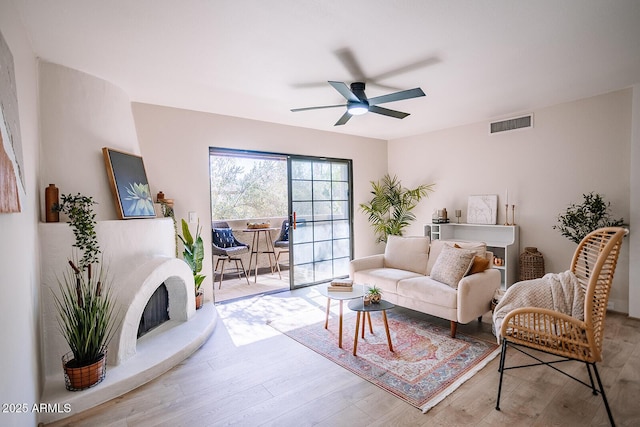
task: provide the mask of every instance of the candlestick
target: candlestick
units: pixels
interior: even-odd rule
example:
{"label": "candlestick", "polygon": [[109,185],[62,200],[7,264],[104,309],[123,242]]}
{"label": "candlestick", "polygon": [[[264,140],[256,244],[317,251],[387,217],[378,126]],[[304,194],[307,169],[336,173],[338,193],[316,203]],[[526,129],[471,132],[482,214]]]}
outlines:
{"label": "candlestick", "polygon": [[516,225],[515,220],[515,205],[512,205],[512,221],[513,221],[511,225]]}
{"label": "candlestick", "polygon": [[510,225],[508,219],[508,204],[505,204],[505,221],[504,225],[506,226]]}

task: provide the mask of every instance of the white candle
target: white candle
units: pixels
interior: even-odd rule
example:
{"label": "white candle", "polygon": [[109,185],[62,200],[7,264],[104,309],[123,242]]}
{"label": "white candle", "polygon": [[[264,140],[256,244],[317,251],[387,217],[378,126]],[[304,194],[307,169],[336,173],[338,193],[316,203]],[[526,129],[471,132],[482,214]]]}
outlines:
{"label": "white candle", "polygon": [[508,205],[508,189],[506,189],[505,194],[505,204]]}

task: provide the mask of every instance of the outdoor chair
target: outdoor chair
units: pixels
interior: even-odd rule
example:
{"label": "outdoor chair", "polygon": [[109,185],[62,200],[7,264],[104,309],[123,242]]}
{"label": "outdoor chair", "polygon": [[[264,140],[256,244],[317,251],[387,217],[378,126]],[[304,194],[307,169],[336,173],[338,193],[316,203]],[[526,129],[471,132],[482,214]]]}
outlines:
{"label": "outdoor chair", "polygon": [[[508,312],[502,322],[499,334],[502,339],[502,351],[499,369],[500,377],[496,407],[500,411],[500,400],[504,371],[509,369],[545,365],[567,376],[592,389],[594,395],[601,394],[611,425],[615,424],[596,365],[602,358],[604,323],[611,286],[623,238],[628,233],[627,229],[616,227],[605,227],[592,232],[581,241],[573,256],[570,269],[584,293],[584,320],[549,309],[533,307],[521,307]],[[590,384],[575,377],[557,368],[555,364],[568,361],[578,361],[586,364]],[[536,360],[538,363],[509,367],[505,367],[506,354],[509,346]],[[522,349],[524,348],[537,350],[555,356],[553,361],[544,361],[536,355]],[[594,382],[594,373],[597,384],[597,388]]]}
{"label": "outdoor chair", "polygon": [[234,236],[232,231],[227,222],[221,221],[216,222],[212,222],[212,256],[218,256],[215,266],[214,272],[218,273],[218,267],[220,266],[219,275],[220,273],[219,289],[221,289],[225,268],[225,263],[234,261],[235,265],[234,273],[237,273],[239,279],[243,273],[249,286],[249,281],[247,275],[242,259],[239,255],[249,253],[249,245],[239,242]]}
{"label": "outdoor chair", "polygon": [[276,240],[273,243],[274,248],[277,249],[276,260],[276,266],[280,275],[280,265],[279,258],[282,253],[289,253],[289,220],[284,220],[281,225],[280,233]]}

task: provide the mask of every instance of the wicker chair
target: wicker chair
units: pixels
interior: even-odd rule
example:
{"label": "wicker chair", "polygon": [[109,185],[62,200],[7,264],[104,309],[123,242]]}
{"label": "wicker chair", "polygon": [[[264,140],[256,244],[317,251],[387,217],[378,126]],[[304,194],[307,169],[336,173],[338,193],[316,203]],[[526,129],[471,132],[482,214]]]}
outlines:
{"label": "wicker chair", "polygon": [[[499,370],[500,374],[496,409],[500,411],[500,400],[504,371],[515,368],[546,365],[591,388],[594,395],[601,394],[611,425],[615,424],[596,365],[602,358],[604,323],[609,295],[622,241],[628,230],[617,227],[605,227],[592,232],[582,240],[573,256],[571,270],[576,276],[585,293],[584,313],[586,317],[583,321],[553,310],[530,307],[519,308],[509,312],[503,320],[500,333],[502,340],[502,351]],[[570,360],[584,362],[587,368],[590,384],[572,376],[555,367],[554,364]],[[539,363],[517,366],[505,367],[507,347],[512,347],[538,361]],[[553,361],[545,361],[523,350],[522,347],[538,350],[561,358]],[[599,387],[595,387],[592,371],[595,375]]]}
{"label": "wicker chair", "polygon": [[[249,245],[239,242],[234,236],[227,222],[219,221],[217,222],[212,222],[212,256],[218,256],[215,266],[214,272],[218,272],[218,266],[222,263],[219,273],[220,274],[219,289],[221,289],[225,268],[225,263],[233,261],[236,265],[234,270],[238,275],[239,279],[243,273],[249,286],[249,281],[247,275],[242,259],[238,256],[249,252]],[[238,265],[240,262],[240,268]]]}

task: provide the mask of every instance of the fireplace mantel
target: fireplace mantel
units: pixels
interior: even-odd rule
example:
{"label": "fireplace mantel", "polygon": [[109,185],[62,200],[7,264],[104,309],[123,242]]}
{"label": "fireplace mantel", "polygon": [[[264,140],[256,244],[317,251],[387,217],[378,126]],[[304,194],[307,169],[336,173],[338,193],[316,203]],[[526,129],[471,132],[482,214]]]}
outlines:
{"label": "fireplace mantel", "polygon": [[[41,285],[42,289],[41,322],[43,333],[42,365],[44,369],[45,384],[42,403],[71,403],[73,414],[90,408],[127,392],[145,383],[179,363],[199,348],[213,331],[217,318],[213,304],[206,304],[201,310],[195,311],[195,292],[192,272],[184,261],[175,257],[175,233],[172,220],[168,218],[108,221],[97,222],[96,230],[102,251],[104,264],[108,266],[113,282],[119,315],[117,331],[108,348],[107,374],[105,380],[93,388],[79,392],[70,392],[65,389],[60,357],[69,350],[58,328],[52,294],[59,292],[57,278],[61,276],[68,260],[72,255],[73,233],[67,223],[41,223],[39,229],[41,240]],[[169,292],[169,314],[170,320],[138,340],[137,331],[141,316],[150,297],[163,282]],[[41,422],[50,422],[72,414],[42,414]]]}

